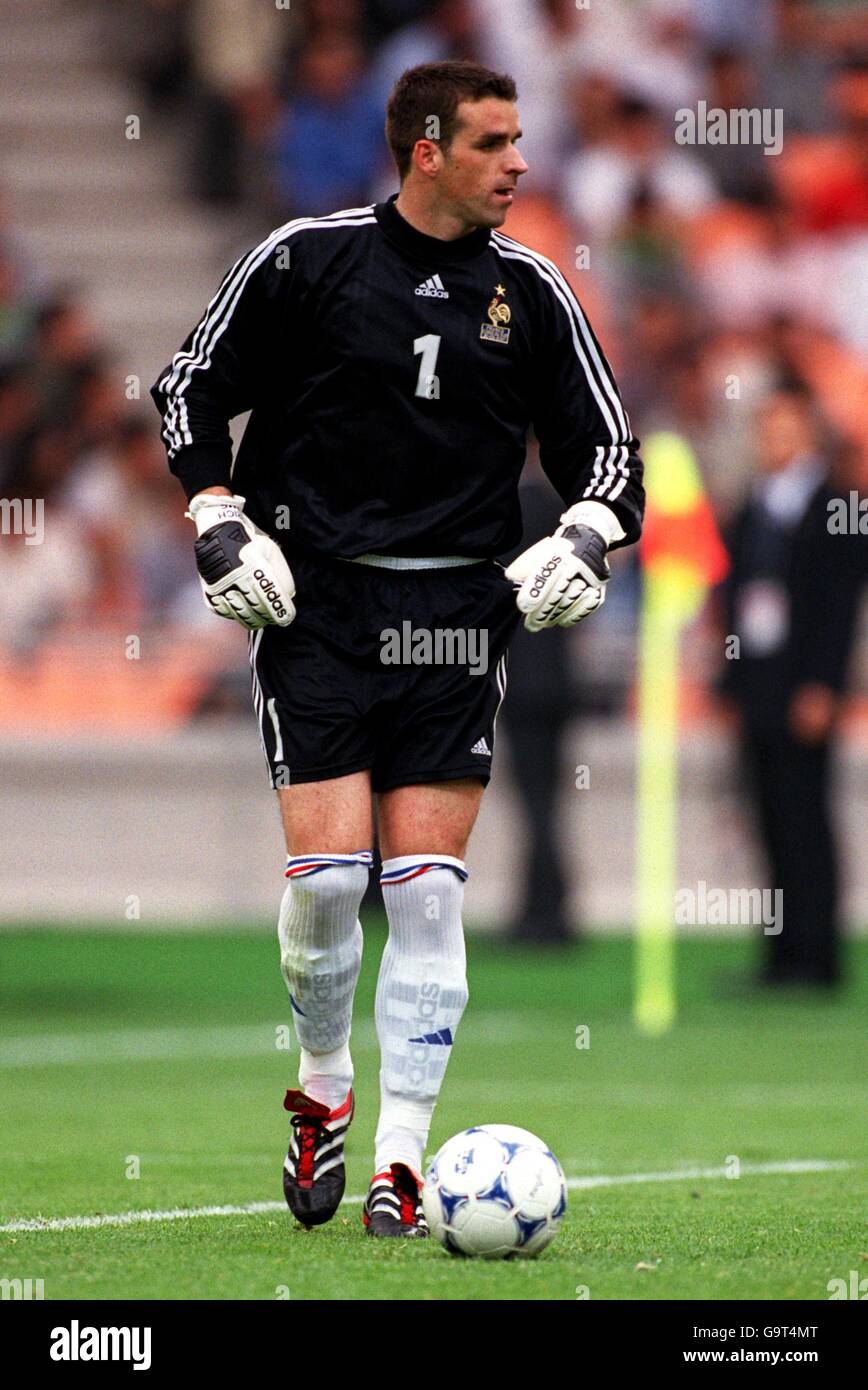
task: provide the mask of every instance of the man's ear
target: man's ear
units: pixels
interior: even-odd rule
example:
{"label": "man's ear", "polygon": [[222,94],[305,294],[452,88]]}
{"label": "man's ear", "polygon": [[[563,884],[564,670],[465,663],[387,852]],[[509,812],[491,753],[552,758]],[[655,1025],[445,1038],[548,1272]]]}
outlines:
{"label": "man's ear", "polygon": [[437,173],[442,166],[442,152],[439,145],[436,141],[428,139],[419,139],[414,147],[413,156],[413,161],[420,172],[427,177],[431,177]]}

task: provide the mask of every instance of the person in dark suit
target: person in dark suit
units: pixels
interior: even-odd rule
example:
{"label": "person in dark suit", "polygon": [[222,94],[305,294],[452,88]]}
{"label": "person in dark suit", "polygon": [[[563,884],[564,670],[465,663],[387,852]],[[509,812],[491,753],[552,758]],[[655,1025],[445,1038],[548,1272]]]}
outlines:
{"label": "person in dark suit", "polygon": [[[515,944],[542,943],[553,945],[579,942],[584,936],[582,925],[571,917],[569,895],[578,868],[565,857],[559,820],[558,791],[563,782],[567,735],[573,722],[589,715],[611,715],[620,699],[620,690],[589,681],[581,672],[584,634],[580,629],[549,629],[541,643],[520,624],[510,641],[507,671],[507,693],[498,718],[508,737],[515,788],[527,829],[527,853],[522,878],[515,883],[516,896],[508,936]],[[517,547],[499,559],[506,567],[536,534],[545,534],[556,525],[563,503],[539,465],[537,441],[531,436],[527,463],[520,487],[523,536]],[[629,573],[622,573],[622,594]]]}
{"label": "person in dark suit", "polygon": [[732,567],[723,592],[730,654],[721,688],[736,707],[748,788],[775,888],[781,890],[780,932],[762,935],[766,952],[759,978],[761,985],[835,985],[841,978],[838,862],[830,809],[833,755],[865,570],[866,538],[835,523],[841,505],[820,448],[821,432],[810,390],[798,382],[775,389],[759,409],[756,430],[758,477],[727,538]]}
{"label": "person in dark suit", "polygon": [[[545,635],[545,648],[533,643],[533,636],[520,625],[511,641],[508,660],[508,695],[500,713],[507,730],[517,793],[521,803],[529,833],[529,853],[510,932],[513,941],[563,943],[574,939],[566,905],[568,881],[559,840],[556,810],[564,736],[578,706],[567,645],[576,638],[574,633],[556,628]],[[515,554],[527,543],[524,537],[547,533],[556,523],[561,502],[539,468],[530,467],[520,489],[524,536]],[[503,563],[513,558],[512,551]]]}

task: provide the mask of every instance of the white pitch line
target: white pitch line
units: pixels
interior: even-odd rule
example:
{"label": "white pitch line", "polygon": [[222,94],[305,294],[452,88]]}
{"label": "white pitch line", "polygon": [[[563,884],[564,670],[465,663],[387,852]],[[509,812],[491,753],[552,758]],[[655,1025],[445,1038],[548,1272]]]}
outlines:
{"label": "white pitch line", "polygon": [[[55,1067],[69,1065],[103,1066],[121,1063],[227,1057],[268,1056],[276,1051],[276,1027],[288,1027],[287,1021],[278,1020],[256,1024],[155,1029],[94,1031],[65,1034],[31,1034],[5,1038],[0,1043],[0,1068]],[[465,1034],[467,1042],[531,1041],[539,1035],[531,1025],[517,1027],[506,1014],[492,1011],[477,1015]],[[362,1048],[379,1046],[373,1019],[362,1019],[353,1024],[352,1045]],[[298,1050],[293,1036],[288,1051]]]}
{"label": "white pitch line", "polygon": [[171,1029],[124,1030],[57,1035],[28,1035],[4,1039],[0,1046],[0,1068],[52,1066],[78,1064],[113,1064],[121,1062],[266,1055],[275,1051],[276,1024],[263,1023],[254,1025]]}
{"label": "white pitch line", "polygon": [[[729,1178],[733,1181],[739,1180],[730,1176],[730,1170],[724,1166],[687,1168],[668,1172],[638,1174],[590,1176],[567,1179],[568,1189],[581,1190],[627,1184],[655,1183],[672,1181]],[[738,1177],[759,1175],[797,1173],[809,1173],[846,1170],[856,1165],[846,1160],[791,1160],[757,1164],[741,1164],[738,1170]]]}
{"label": "white pitch line", "polygon": [[[238,1216],[287,1212],[286,1203],[278,1201],[264,1201],[240,1205],[227,1205],[172,1209],[161,1211],[142,1210],[116,1214],[54,1218],[35,1218],[18,1220],[0,1226],[0,1234],[39,1231],[58,1231],[120,1227],[153,1222],[182,1220],[211,1216]],[[567,1178],[567,1188],[577,1190],[619,1185],[726,1178],[729,1170],[721,1167],[679,1169],[665,1172]],[[849,1169],[857,1165],[845,1160],[791,1160],[760,1164],[742,1164],[739,1176],[797,1173],[816,1173]],[[362,1203],[365,1199],[362,1194],[345,1196],[341,1205]]]}
{"label": "white pitch line", "polygon": [[207,1216],[228,1216],[260,1214],[287,1210],[285,1202],[269,1201],[236,1206],[229,1205],[200,1207],[187,1209],[181,1208],[159,1211],[144,1210],[113,1214],[46,1219],[24,1219],[0,1226],[0,1234],[30,1231],[57,1231],[119,1227],[151,1222],[174,1221]]}

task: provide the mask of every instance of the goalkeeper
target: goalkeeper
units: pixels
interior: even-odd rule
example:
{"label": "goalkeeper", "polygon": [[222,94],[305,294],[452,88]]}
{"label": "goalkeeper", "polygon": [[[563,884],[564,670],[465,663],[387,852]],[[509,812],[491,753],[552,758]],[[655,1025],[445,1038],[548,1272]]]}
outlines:
{"label": "goalkeeper", "polygon": [[[363,1225],[374,1236],[425,1236],[420,1190],[423,1158],[433,1112],[468,996],[462,918],[466,847],[491,770],[497,712],[506,687],[507,642],[520,620],[533,632],[578,623],[603,604],[609,575],[607,551],[639,537],[644,503],[638,447],[605,357],[564,275],[551,260],[500,232],[524,171],[514,81],[471,62],[444,62],[404,72],[388,101],[386,130],[401,188],[384,202],[293,221],[275,230],[231,267],[203,316],[152,389],[172,470],[186,490],[204,599],[211,611],[248,629],[254,703],[272,787],[277,790],[287,845],[286,886],[278,918],[281,964],[300,1045],[299,1080],[283,1101],[293,1120],[282,1182],[289,1208],[308,1227],[331,1219],[344,1192],[344,1142],[356,1108],[349,1028],[363,945],[358,909],[367,884],[377,814],[389,936],[379,969],[374,1015],[381,1052],[379,1116]],[[494,558],[514,548],[523,534],[517,486],[531,425],[539,441],[541,464],[565,503],[559,527],[504,568]],[[248,409],[252,412],[233,467],[228,420]]]}

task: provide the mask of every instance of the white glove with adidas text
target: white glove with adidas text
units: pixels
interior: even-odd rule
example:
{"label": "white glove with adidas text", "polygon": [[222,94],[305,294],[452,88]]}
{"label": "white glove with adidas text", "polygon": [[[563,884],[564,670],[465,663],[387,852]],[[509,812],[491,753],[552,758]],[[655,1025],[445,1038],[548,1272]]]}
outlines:
{"label": "white glove with adidas text", "polygon": [[185,515],[194,521],[197,531],[195,554],[204,601],[211,612],[238,622],[249,630],[272,624],[287,627],[295,617],[295,583],[281,547],[243,513],[244,497],[201,492],[193,498]]}
{"label": "white glove with adidas text", "polygon": [[605,552],[612,540],[623,539],[626,534],[612,510],[600,502],[584,501],[572,505],[560,517],[561,524],[552,536],[540,540],[520,554],[505,570],[505,576],[517,586],[516,605],[525,616],[524,627],[532,632],[556,626],[571,627],[603,605],[610,571]]}

